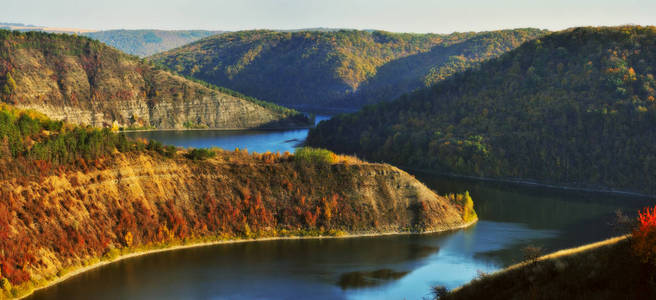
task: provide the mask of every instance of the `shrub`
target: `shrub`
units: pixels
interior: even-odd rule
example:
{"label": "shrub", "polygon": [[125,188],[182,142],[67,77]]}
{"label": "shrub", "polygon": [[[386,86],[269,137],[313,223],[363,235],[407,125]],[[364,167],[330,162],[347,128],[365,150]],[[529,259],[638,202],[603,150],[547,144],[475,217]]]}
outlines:
{"label": "shrub", "polygon": [[636,256],[644,263],[656,265],[656,206],[652,208],[645,207],[641,212],[640,210],[638,218],[639,223],[637,228],[633,232],[633,237],[632,248]]}
{"label": "shrub", "polygon": [[153,140],[149,140],[148,145],[147,143],[146,149],[162,154],[164,152],[163,147],[163,146],[159,141]]}
{"label": "shrub", "polygon": [[193,149],[186,153],[185,156],[187,158],[195,161],[198,160],[205,160],[205,159],[214,157],[216,154],[215,152],[210,150],[204,149]]}
{"label": "shrub", "polygon": [[177,149],[176,147],[171,145],[167,145],[165,148],[164,156],[165,154],[165,156],[171,158],[169,157],[174,157],[177,151]]}
{"label": "shrub", "polygon": [[543,248],[539,246],[531,245],[529,245],[521,249],[524,257],[524,260],[530,263],[536,263],[540,257],[541,257],[543,252]]}
{"label": "shrub", "polygon": [[296,150],[294,156],[295,161],[303,163],[316,164],[331,164],[335,162],[336,156],[333,152],[325,149],[307,147],[303,147]]}
{"label": "shrub", "polygon": [[433,299],[441,299],[445,298],[448,294],[448,289],[444,286],[439,285],[437,286],[433,286],[431,289],[431,294],[433,297]]}
{"label": "shrub", "polygon": [[10,291],[11,289],[11,284],[7,278],[3,278],[1,279],[0,280],[0,289],[2,289],[6,291]]}
{"label": "shrub", "polygon": [[474,209],[474,204],[472,199],[468,191],[466,191],[463,197],[463,219],[465,222],[469,222],[473,221],[477,219],[477,215]]}

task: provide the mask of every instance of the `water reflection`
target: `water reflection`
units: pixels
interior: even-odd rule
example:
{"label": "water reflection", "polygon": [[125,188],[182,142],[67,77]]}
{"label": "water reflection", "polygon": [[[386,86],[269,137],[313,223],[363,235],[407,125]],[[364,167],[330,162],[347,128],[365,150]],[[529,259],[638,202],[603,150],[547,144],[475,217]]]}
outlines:
{"label": "water reflection", "polygon": [[343,289],[347,289],[377,286],[385,283],[391,280],[397,280],[409,273],[406,271],[397,271],[389,269],[379,269],[372,271],[358,271],[345,273],[341,275],[337,284]]}
{"label": "water reflection", "polygon": [[[288,151],[293,153],[295,148],[304,141],[308,133],[308,129],[298,129],[296,130],[209,130],[153,131],[131,132],[126,133],[127,136],[137,138],[153,139],[165,144],[183,147],[204,148],[217,147],[228,150],[234,150],[235,148],[246,149],[260,153],[269,151],[282,153]],[[317,115],[315,119],[315,123],[329,119],[331,116],[323,115]]]}

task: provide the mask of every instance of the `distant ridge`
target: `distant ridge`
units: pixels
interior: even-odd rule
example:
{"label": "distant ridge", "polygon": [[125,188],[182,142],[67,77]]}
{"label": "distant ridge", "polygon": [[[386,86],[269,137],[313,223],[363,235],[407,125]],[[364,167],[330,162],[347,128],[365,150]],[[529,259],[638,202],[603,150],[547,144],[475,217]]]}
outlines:
{"label": "distant ridge", "polygon": [[394,33],[381,31],[344,30],[328,29],[280,31],[266,30],[241,31],[212,36],[181,47],[148,58],[182,74],[237,90],[243,93],[293,107],[356,108],[369,104],[393,99],[404,93],[427,86],[517,47],[523,42],[544,35],[547,31],[529,28],[476,33],[428,34]]}

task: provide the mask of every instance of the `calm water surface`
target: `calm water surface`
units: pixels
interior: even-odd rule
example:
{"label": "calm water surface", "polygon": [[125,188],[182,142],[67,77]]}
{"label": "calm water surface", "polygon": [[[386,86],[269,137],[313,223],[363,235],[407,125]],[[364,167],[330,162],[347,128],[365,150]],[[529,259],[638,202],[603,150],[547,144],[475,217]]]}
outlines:
{"label": "calm water surface", "polygon": [[[293,153],[298,144],[304,141],[309,129],[299,129],[297,130],[192,130],[170,131],[145,131],[129,132],[125,134],[132,137],[158,140],[165,144],[186,147],[202,148],[217,147],[227,150],[234,150],[235,148],[246,149],[259,153],[263,153],[267,151],[284,153],[286,151]],[[316,115],[315,123],[329,119],[331,116],[323,115]]]}
{"label": "calm water surface", "polygon": [[[55,286],[35,293],[30,299],[419,299],[429,296],[430,287],[438,284],[453,288],[468,282],[482,272],[491,272],[522,260],[521,248],[527,245],[538,245],[552,251],[603,239],[617,234],[610,224],[616,210],[633,211],[653,201],[634,197],[598,193],[578,192],[440,177],[417,173],[417,177],[439,193],[470,191],[481,222],[467,229],[438,234],[408,235],[339,239],[271,241],[211,246],[156,254],[133,258],[105,266],[80,275]],[[140,133],[165,142],[183,146],[205,147],[216,146],[228,149],[237,147],[259,152],[272,151],[292,151],[296,143],[304,140],[307,130],[297,131],[228,134],[212,131]],[[287,142],[291,139],[299,139],[295,143]]]}

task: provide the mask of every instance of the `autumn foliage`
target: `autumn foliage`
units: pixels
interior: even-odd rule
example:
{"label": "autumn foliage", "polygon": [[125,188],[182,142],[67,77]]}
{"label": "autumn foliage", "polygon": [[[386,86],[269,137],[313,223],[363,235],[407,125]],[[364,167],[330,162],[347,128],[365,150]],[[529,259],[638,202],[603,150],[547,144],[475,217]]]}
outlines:
{"label": "autumn foliage", "polygon": [[638,217],[639,225],[633,232],[633,240],[632,247],[635,254],[640,258],[642,262],[656,265],[656,206],[651,208],[647,206],[640,211]]}

